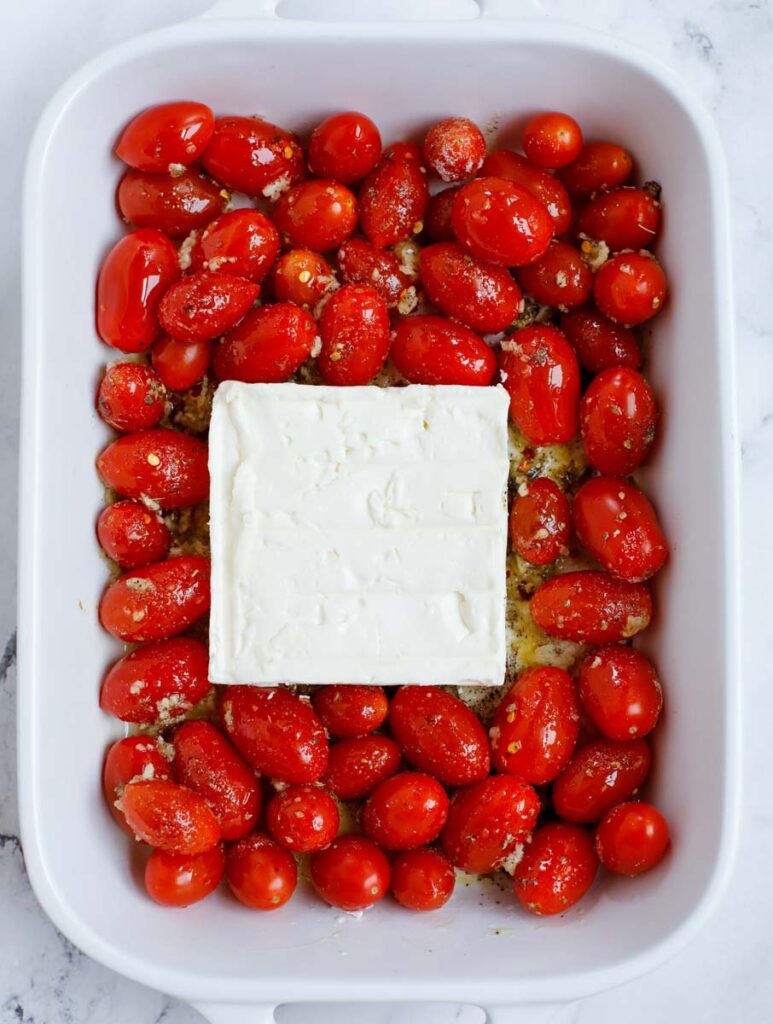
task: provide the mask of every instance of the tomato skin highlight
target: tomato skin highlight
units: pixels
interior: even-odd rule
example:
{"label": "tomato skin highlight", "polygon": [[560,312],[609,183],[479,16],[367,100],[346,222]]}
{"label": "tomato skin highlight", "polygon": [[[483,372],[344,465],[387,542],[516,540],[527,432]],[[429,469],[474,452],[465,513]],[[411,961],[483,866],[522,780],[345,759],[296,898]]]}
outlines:
{"label": "tomato skin highlight", "polygon": [[398,143],[387,149],[376,166],[363,181],[359,194],[360,218],[360,228],[368,240],[377,248],[384,248],[421,232],[429,198],[427,176],[421,166],[418,148],[411,145]]}
{"label": "tomato skin highlight", "polygon": [[213,373],[218,380],[238,380],[250,383],[281,383],[287,381],[310,356],[317,336],[317,326],[309,313],[295,305],[288,303],[274,303],[251,310],[237,326],[216,342],[213,357]]}
{"label": "tomato skin highlight", "polygon": [[456,196],[452,212],[452,223],[456,237],[462,246],[479,259],[506,266],[522,266],[539,258],[546,250],[553,234],[553,222],[546,208],[525,188],[505,179],[488,177],[477,179],[463,186]]}
{"label": "tomato skin highlight", "polygon": [[438,837],[448,815],[449,800],[441,784],[429,775],[416,772],[402,772],[380,783],[367,800],[362,813],[362,825],[365,835],[384,850],[401,850],[414,849],[432,842]]}
{"label": "tomato skin highlight", "polygon": [[571,513],[568,497],[551,478],[539,477],[520,485],[510,511],[509,524],[509,535],[513,547],[523,559],[535,565],[549,564],[568,551],[571,528]]}
{"label": "tomato skin highlight", "polygon": [[611,190],[624,184],[631,175],[633,168],[633,160],[629,152],[615,144],[602,141],[592,141],[585,144],[576,159],[570,164],[561,169],[558,176],[572,198],[586,198],[601,190]]}
{"label": "tomato skin highlight", "polygon": [[581,823],[597,822],[615,805],[630,798],[647,777],[651,763],[651,754],[647,742],[642,739],[623,741],[601,739],[592,741],[578,749],[562,773],[554,780],[552,794],[555,813],[564,820]]}
{"label": "tomato skin highlight", "polygon": [[339,836],[327,849],[312,854],[310,864],[312,884],[320,897],[332,906],[348,911],[362,910],[381,900],[388,890],[390,879],[389,863],[381,850],[367,839],[356,835]]}
{"label": "tomato skin highlight", "polygon": [[362,113],[350,111],[335,114],[325,119],[313,130],[308,147],[308,159],[311,170],[316,177],[335,179],[344,184],[349,184],[363,178],[374,169],[381,155],[381,138],[377,127],[371,119]]}
{"label": "tomato skin highlight", "polygon": [[276,198],[283,188],[290,187],[305,176],[305,163],[303,153],[294,135],[269,122],[257,117],[229,116],[216,119],[211,140],[202,158],[202,164],[209,174],[228,188],[254,196]]}
{"label": "tomato skin highlight", "polygon": [[426,133],[423,143],[423,154],[425,163],[445,182],[460,181],[474,176],[480,169],[486,154],[486,141],[478,126],[468,118],[452,117],[437,122]]}
{"label": "tomato skin highlight", "polygon": [[589,654],[580,665],[578,680],[579,694],[585,712],[604,736],[617,741],[646,736],[655,728],[663,705],[662,691],[656,671],[650,662],[636,649],[616,644],[598,648]]}
{"label": "tomato skin highlight", "polygon": [[218,845],[220,838],[220,830],[216,818],[203,799],[191,790],[174,782],[162,780],[140,780],[128,782],[116,805],[123,813],[129,827],[141,840],[158,849],[177,854],[202,854]]}
{"label": "tomato skin highlight", "polygon": [[453,867],[441,853],[433,849],[426,848],[400,852],[391,863],[391,892],[396,901],[407,909],[424,912],[438,909],[446,904],[453,894],[456,878]]}
{"label": "tomato skin highlight", "polygon": [[150,512],[142,503],[126,500],[109,505],[101,512],[97,522],[97,533],[100,545],[108,556],[124,569],[134,568],[164,559],[168,553],[171,545],[171,534],[158,513]]}
{"label": "tomato skin highlight", "polygon": [[264,279],[273,265],[280,248],[279,234],[275,226],[264,214],[252,209],[237,209],[222,214],[194,236],[189,247],[190,272],[195,273],[206,271],[213,273],[222,273],[248,279],[257,283]]}
{"label": "tomato skin highlight", "polygon": [[374,288],[364,285],[344,285],[332,294],[325,306],[318,321],[318,327],[322,342],[317,364],[325,384],[341,386],[355,386],[369,383],[385,363],[389,349],[389,317],[386,303]]}
{"label": "tomato skin highlight", "polygon": [[631,369],[620,367],[602,371],[589,385],[580,403],[580,427],[583,444],[588,461],[594,469],[607,476],[624,477],[629,475],[642,464],[647,457],[655,440],[658,414],[656,402],[650,385],[640,374]]}
{"label": "tomato skin highlight", "polygon": [[271,911],[281,908],[291,898],[297,885],[297,866],[293,856],[263,833],[256,832],[244,837],[228,849],[226,863],[226,878],[233,895],[244,905],[254,910]]}
{"label": "tomato skin highlight", "polygon": [[317,785],[292,786],[276,793],[269,803],[267,810],[267,827],[274,840],[287,849],[299,853],[308,853],[327,847],[336,836],[339,825],[339,814],[338,807],[333,798]]}
{"label": "tomato skin highlight", "polygon": [[425,384],[461,384],[471,386],[489,386],[496,375],[496,357],[492,349],[477,335],[467,327],[448,318],[430,315],[414,315],[397,321],[392,333],[390,355],[395,367],[410,383]]}
{"label": "tomato skin highlight", "polygon": [[530,609],[533,620],[547,634],[580,643],[604,644],[629,639],[648,627],[652,614],[652,597],[646,585],[619,580],[605,572],[593,570],[581,570],[566,573],[550,578],[540,585],[531,600]]}
{"label": "tomato skin highlight", "polygon": [[496,333],[510,326],[516,317],[522,298],[520,290],[507,269],[475,259],[455,243],[439,243],[422,248],[420,256],[421,278],[424,289],[431,302],[447,315],[454,317],[479,333]]}
{"label": "tomato skin highlight", "polygon": [[109,365],[101,381],[97,398],[97,407],[100,417],[110,426],[119,431],[134,431],[152,428],[162,419],[165,409],[165,388],[155,370],[144,364],[126,362]]}
{"label": "tomato skin highlight", "polygon": [[400,262],[392,251],[385,249],[377,249],[366,240],[358,237],[351,237],[343,243],[337,254],[342,277],[347,284],[371,285],[385,301],[389,309],[401,308],[404,312],[409,311],[418,302],[414,291],[408,291],[411,287],[411,280],[400,268]]}
{"label": "tomato skin highlight", "polygon": [[313,707],[325,727],[333,737],[357,737],[367,735],[381,726],[386,719],[388,711],[388,701],[383,687],[345,684],[316,687],[312,700]]}
{"label": "tomato skin highlight", "polygon": [[128,170],[121,179],[117,192],[117,203],[122,219],[137,228],[157,228],[173,239],[183,239],[189,232],[203,227],[223,212],[229,195],[208,178],[194,170],[187,170],[179,176],[152,174]]}
{"label": "tomato skin highlight", "polygon": [[356,196],[345,186],[330,179],[313,179],[301,182],[285,192],[278,200],[273,211],[275,225],[281,234],[286,246],[304,248],[323,253],[337,248],[350,236],[356,227],[358,210]]}
{"label": "tomato skin highlight", "polygon": [[209,493],[208,448],[204,441],[174,430],[157,428],[125,435],[119,438],[102,451],[97,460],[97,469],[104,483],[115,490],[119,495],[137,500],[150,499],[164,510],[188,507],[206,500]]}
{"label": "tomato skin highlight", "polygon": [[487,156],[482,168],[482,175],[505,179],[511,181],[527,190],[545,207],[552,219],[554,235],[558,237],[566,233],[570,227],[572,216],[571,202],[565,188],[558,179],[547,171],[539,167],[520,154],[507,150],[496,150]]}
{"label": "tomato skin highlight", "polygon": [[653,244],[660,228],[661,214],[660,203],[649,190],[630,187],[624,187],[595,196],[582,211],[577,223],[577,232],[591,239],[604,241],[612,252],[628,249],[640,250]]}
{"label": "tomato skin highlight", "polygon": [[244,316],[258,297],[260,289],[255,282],[228,274],[206,271],[184,278],[171,287],[164,296],[159,307],[159,320],[164,330],[171,336],[183,342],[195,343],[213,339],[234,327]]}
{"label": "tomato skin highlight", "polygon": [[209,106],[191,100],[162,104],[147,108],[135,116],[124,129],[115,148],[116,156],[131,167],[143,172],[166,173],[174,169],[173,164],[186,166],[199,158],[211,139],[214,127],[214,116]]}
{"label": "tomato skin highlight", "polygon": [[514,891],[524,908],[535,914],[545,916],[561,913],[579,901],[592,885],[599,867],[591,836],[581,826],[564,822],[551,822],[536,831],[514,873]]}
{"label": "tomato skin highlight", "polygon": [[523,131],[523,146],[526,157],[544,169],[555,169],[563,167],[575,160],[580,154],[583,144],[582,132],[577,122],[567,114],[556,112],[545,112],[533,116],[527,122]]}
{"label": "tomato skin highlight", "polygon": [[281,255],[275,265],[271,279],[275,301],[293,303],[307,310],[314,310],[326,294],[339,286],[332,268],[324,257],[307,249],[293,249]]}
{"label": "tomato skin highlight", "polygon": [[202,380],[208,370],[212,351],[212,344],[209,340],[190,344],[179,341],[165,334],[156,341],[151,350],[151,358],[152,366],[167,389],[173,391],[181,391],[189,389]]}
{"label": "tomato skin highlight", "polygon": [[225,868],[225,856],[222,846],[218,845],[208,851],[198,854],[175,854],[160,850],[153,850],[146,864],[144,878],[146,891],[155,902],[168,907],[186,907],[201,901],[217,888],[223,876]]}
{"label": "tomato skin highlight", "polygon": [[636,326],[649,320],[659,312],[665,301],[668,289],[665,273],[656,258],[645,249],[640,252],[621,252],[608,260],[601,266],[594,279],[593,290],[594,301],[600,311],[610,319],[627,327]]}
{"label": "tomato skin highlight", "polygon": [[378,784],[396,772],[401,761],[401,751],[397,742],[390,737],[379,735],[344,738],[331,746],[327,771],[323,780],[326,789],[342,800],[361,799],[369,795]]}
{"label": "tomato skin highlight", "polygon": [[621,366],[636,370],[641,366],[642,358],[641,350],[633,332],[610,320],[592,306],[570,310],[561,317],[560,326],[576,353],[581,367],[594,374],[606,369]]}
{"label": "tomato skin highlight", "polygon": [[616,874],[635,876],[650,870],[663,860],[670,844],[668,824],[659,811],[651,804],[634,801],[619,804],[610,810],[599,825],[596,832],[595,847],[600,861],[606,869]]}
{"label": "tomato skin highlight", "polygon": [[161,779],[169,779],[171,772],[170,764],[164,756],[156,738],[142,735],[124,737],[111,745],[106,753],[103,770],[103,791],[108,808],[116,821],[127,834],[133,835],[122,812],[115,806],[115,802],[121,795],[126,784],[137,777]]}
{"label": "tomato skin highlight", "polygon": [[539,303],[555,307],[563,311],[575,308],[587,302],[591,294],[593,286],[593,276],[591,271],[575,248],[567,243],[554,239],[541,257],[518,271],[518,279],[521,287]]}

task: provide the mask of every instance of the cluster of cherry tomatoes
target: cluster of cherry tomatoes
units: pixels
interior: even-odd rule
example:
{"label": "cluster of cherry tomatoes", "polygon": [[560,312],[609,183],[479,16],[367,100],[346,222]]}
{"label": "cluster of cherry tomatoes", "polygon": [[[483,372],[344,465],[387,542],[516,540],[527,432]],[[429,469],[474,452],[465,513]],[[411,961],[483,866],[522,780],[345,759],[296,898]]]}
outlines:
{"label": "cluster of cherry tomatoes", "polygon": [[[153,848],[144,873],[149,894],[160,903],[183,906],[204,898],[225,879],[246,906],[271,910],[287,902],[297,885],[297,854],[308,854],[311,882],[324,901],[350,911],[370,906],[389,892],[405,907],[426,911],[443,905],[453,892],[456,869],[484,875],[506,867],[522,905],[537,914],[560,913],[588,891],[600,863],[614,873],[637,874],[659,863],[669,843],[668,827],[656,808],[633,798],[650,771],[649,735],[662,712],[661,687],[650,661],[624,643],[648,626],[653,608],[647,582],[667,559],[668,547],[652,504],[629,477],[647,457],[655,437],[658,407],[643,375],[635,327],[657,314],[666,299],[666,275],[649,249],[662,219],[657,186],[627,186],[634,164],[628,151],[609,142],[584,142],[578,124],[564,113],[538,114],[524,128],[521,153],[488,149],[478,126],[460,117],[431,126],[421,145],[403,140],[384,148],[376,124],[358,112],[335,114],[313,129],[305,151],[293,134],[256,117],[216,117],[203,104],[183,102],[146,109],[124,129],[115,152],[129,166],[118,187],[118,210],[133,228],[106,254],[97,283],[97,329],[103,341],[133,358],[108,366],[98,392],[98,412],[120,435],[98,456],[98,472],[117,497],[98,517],[99,543],[121,571],[101,597],[100,618],[106,631],[133,648],[111,667],[102,683],[101,707],[142,731],[112,745],[103,769],[106,800],[120,825]],[[599,567],[547,577],[530,599],[531,618],[547,635],[591,646],[574,678],[562,668],[541,666],[524,670],[503,697],[488,729],[464,701],[439,687],[326,686],[308,696],[285,688],[229,687],[217,694],[217,713],[198,717],[212,697],[206,646],[191,630],[209,611],[209,558],[198,553],[173,554],[168,514],[208,500],[207,440],[163,424],[171,393],[194,391],[206,379],[281,383],[312,365],[316,379],[336,386],[370,384],[389,361],[403,382],[506,387],[513,422],[532,448],[581,440],[591,474],[571,497],[550,477],[525,478],[513,496],[510,517],[511,548],[530,565],[550,566],[566,553],[573,535]],[[341,833],[340,806],[356,800],[358,833]],[[249,197],[250,205],[232,209],[233,192]],[[447,186],[430,194],[432,175]]]}

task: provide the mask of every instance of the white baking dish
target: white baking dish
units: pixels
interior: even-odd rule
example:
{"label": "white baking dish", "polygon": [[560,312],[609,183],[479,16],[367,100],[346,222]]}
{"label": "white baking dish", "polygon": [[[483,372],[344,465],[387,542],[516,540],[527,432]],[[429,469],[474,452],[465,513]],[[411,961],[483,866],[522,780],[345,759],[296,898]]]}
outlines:
{"label": "white baking dish", "polygon": [[[727,193],[722,153],[709,118],[667,69],[618,43],[549,21],[467,20],[346,24],[280,19],[255,1],[251,19],[236,7],[131,42],[90,63],[61,90],[41,120],[30,155],[25,200],[24,308],[25,312],[20,538],[19,653],[20,800],[26,862],[37,896],[58,927],[85,952],[134,979],[195,1002],[214,1021],[270,1020],[278,1002],[322,1000],[448,1000],[482,1004],[496,1017],[504,1006],[575,997],[643,973],[672,954],[705,921],[729,870],[738,808],[737,485]],[[100,675],[117,648],[98,626],[95,608],[106,576],[93,533],[102,494],[92,461],[107,435],[92,406],[95,381],[110,352],[97,341],[93,325],[93,287],[101,256],[120,232],[112,198],[120,169],[109,153],[117,128],[145,105],[187,96],[202,99],[220,112],[259,113],[301,131],[330,111],[356,107],[373,115],[389,140],[453,112],[500,125],[505,142],[510,118],[536,108],[569,109],[590,136],[612,136],[639,154],[641,178],[656,177],[665,184],[666,226],[660,250],[672,282],[672,302],[657,322],[648,371],[663,405],[663,439],[646,477],[673,545],[673,559],[657,585],[659,615],[644,644],[659,664],[667,691],[667,715],[658,736],[652,794],[673,825],[674,851],[659,869],[635,882],[606,879],[577,910],[560,919],[534,920],[493,887],[461,886],[452,902],[438,914],[410,916],[388,902],[358,919],[342,916],[303,893],[277,915],[256,916],[221,894],[183,913],[159,909],[146,898],[128,866],[129,847],[102,804],[99,782],[102,753],[118,728],[96,705]],[[476,13],[470,0],[414,2],[400,5],[414,16]],[[319,16],[328,6],[294,1]]]}

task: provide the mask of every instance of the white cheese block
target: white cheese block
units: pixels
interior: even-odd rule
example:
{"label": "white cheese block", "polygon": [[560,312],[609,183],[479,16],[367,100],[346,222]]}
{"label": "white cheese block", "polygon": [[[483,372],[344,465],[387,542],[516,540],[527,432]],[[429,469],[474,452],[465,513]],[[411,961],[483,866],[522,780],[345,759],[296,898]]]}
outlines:
{"label": "white cheese block", "polygon": [[329,683],[502,685],[506,656],[505,632],[508,450],[508,398],[502,387],[410,386],[401,388],[305,386],[224,382],[216,391],[210,432],[212,592],[210,635],[210,679],[221,684]]}

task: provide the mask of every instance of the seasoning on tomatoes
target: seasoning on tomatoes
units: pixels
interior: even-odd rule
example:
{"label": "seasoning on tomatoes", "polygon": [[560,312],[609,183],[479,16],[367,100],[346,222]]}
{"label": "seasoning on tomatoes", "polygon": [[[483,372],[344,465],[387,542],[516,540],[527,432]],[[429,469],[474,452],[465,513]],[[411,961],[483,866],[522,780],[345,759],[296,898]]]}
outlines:
{"label": "seasoning on tomatoes", "polygon": [[553,234],[553,222],[545,207],[526,189],[506,179],[487,177],[475,180],[463,186],[455,198],[452,214],[452,222],[455,234],[461,245],[479,259],[506,266],[522,266],[540,257],[546,250]]}
{"label": "seasoning on tomatoes", "polygon": [[381,726],[387,717],[388,709],[388,701],[383,687],[347,684],[316,687],[312,699],[314,709],[325,727],[331,735],[338,737],[354,737],[367,735]]}
{"label": "seasoning on tomatoes", "polygon": [[450,117],[436,123],[428,130],[423,142],[423,154],[426,164],[445,182],[454,182],[474,177],[480,169],[486,153],[486,142],[482,132],[474,122],[464,117]]}
{"label": "seasoning on tomatoes", "polygon": [[254,196],[262,196],[274,200],[284,191],[305,176],[305,165],[303,152],[294,135],[269,122],[257,117],[230,116],[217,118],[211,140],[202,159],[203,166],[210,175],[227,187]]}
{"label": "seasoning on tomatoes", "polygon": [[215,848],[220,839],[220,831],[216,818],[202,797],[182,785],[166,780],[154,779],[141,779],[127,783],[116,805],[123,814],[129,827],[138,839],[156,848],[179,854],[199,854]]}
{"label": "seasoning on tomatoes", "polygon": [[311,879],[315,890],[323,900],[333,906],[349,912],[365,909],[382,899],[388,890],[390,881],[389,863],[381,850],[366,838],[354,834],[337,837],[326,849],[313,853],[310,860]]}
{"label": "seasoning on tomatoes", "polygon": [[622,741],[599,738],[578,749],[564,770],[554,781],[552,792],[553,807],[557,815],[565,820],[583,823],[598,822],[613,806],[630,798],[645,781],[651,765],[651,754],[647,742],[642,739]]}
{"label": "seasoning on tomatoes", "polygon": [[322,345],[318,358],[318,367],[325,383],[329,385],[348,386],[369,384],[385,363],[389,349],[389,316],[385,301],[372,286],[347,284],[332,293],[323,310],[318,322]]}
{"label": "seasoning on tomatoes", "polygon": [[342,277],[346,283],[372,286],[385,301],[389,309],[394,309],[403,314],[411,313],[418,302],[418,296],[409,276],[402,270],[400,261],[393,251],[385,249],[378,249],[364,239],[357,237],[351,237],[344,242],[338,252],[337,256]]}
{"label": "seasoning on tomatoes", "polygon": [[420,153],[408,147],[396,145],[386,150],[376,167],[366,177],[359,192],[360,228],[368,240],[379,249],[421,233],[423,227],[423,220],[429,200],[427,176],[420,162]]}
{"label": "seasoning on tomatoes", "polygon": [[164,296],[159,308],[159,323],[168,334],[181,341],[192,343],[213,339],[234,327],[251,307],[259,294],[259,285],[245,278],[223,273],[202,272],[184,278],[171,287]]}
{"label": "seasoning on tomatoes", "polygon": [[365,803],[362,814],[362,826],[364,834],[384,850],[403,850],[414,849],[432,842],[438,837],[447,817],[449,805],[448,797],[443,787],[437,780],[426,774],[418,772],[402,772],[380,783]]}
{"label": "seasoning on tomatoes", "polygon": [[166,558],[171,544],[171,536],[168,528],[158,513],[150,510],[143,504],[124,499],[107,506],[100,514],[97,521],[97,533],[100,545],[108,556],[123,568],[133,568]]}
{"label": "seasoning on tomatoes", "polygon": [[119,438],[102,451],[97,460],[97,469],[104,483],[122,496],[144,501],[157,508],[168,509],[183,508],[206,500],[209,492],[208,449],[204,442],[187,434],[169,429],[152,429],[129,434]]}
{"label": "seasoning on tomatoes", "polygon": [[190,232],[205,226],[222,212],[230,198],[229,193],[204,175],[195,170],[189,169],[178,175],[161,175],[128,170],[119,183],[117,194],[117,204],[123,220],[138,228],[158,228],[174,239],[184,238]]}
{"label": "seasoning on tomatoes", "polygon": [[636,801],[619,804],[610,810],[599,825],[596,832],[595,847],[600,861],[606,869],[617,874],[635,876],[652,869],[662,860],[669,847],[670,839],[668,825],[661,813],[651,804]]}
{"label": "seasoning on tomatoes", "polygon": [[520,556],[533,565],[547,565],[563,554],[567,553],[571,527],[571,514],[568,498],[555,481],[545,476],[520,484],[510,511],[509,524],[509,533],[512,545]]}
{"label": "seasoning on tomatoes", "polygon": [[657,185],[643,188],[624,187],[597,195],[586,205],[579,217],[577,224],[578,233],[588,238],[605,242],[612,252],[629,249],[638,250],[649,247],[657,236],[661,219],[661,207],[657,195]]}
{"label": "seasoning on tomatoes", "polygon": [[212,351],[212,341],[204,341],[191,343],[183,342],[163,334],[155,343],[151,350],[151,361],[153,368],[166,388],[172,391],[183,391],[189,389],[202,380],[208,369]]}
{"label": "seasoning on tomatoes", "polygon": [[592,141],[584,144],[579,154],[571,163],[560,170],[559,178],[572,198],[586,198],[602,190],[608,191],[624,184],[631,175],[633,168],[633,160],[630,153],[620,146],[612,143],[601,141]]}
{"label": "seasoning on tomatoes", "polygon": [[496,357],[492,349],[468,327],[445,317],[429,315],[415,315],[397,320],[392,335],[390,355],[396,368],[410,383],[435,385],[444,384],[487,386],[492,383],[496,373]]}
{"label": "seasoning on tomatoes", "polygon": [[308,312],[291,303],[274,303],[251,310],[238,325],[216,342],[213,357],[213,373],[218,380],[238,380],[250,383],[281,383],[288,380],[304,362],[311,357],[317,338],[317,324]]}
{"label": "seasoning on tomatoes", "polygon": [[102,419],[109,425],[120,431],[136,431],[154,427],[162,419],[165,409],[165,388],[157,373],[145,364],[125,362],[111,364],[106,370],[99,387],[97,399],[97,409]]}
{"label": "seasoning on tomatoes", "polygon": [[292,855],[263,833],[255,832],[240,840],[228,849],[226,864],[226,879],[233,894],[240,902],[251,909],[267,911],[276,910],[288,902],[297,887],[297,865]]}
{"label": "seasoning on tomatoes", "polygon": [[614,644],[598,648],[589,654],[581,664],[578,678],[579,694],[585,712],[601,732],[608,738],[620,740],[642,737],[650,733],[657,724],[663,704],[662,689],[654,667],[643,654],[631,647]]}
{"label": "seasoning on tomatoes", "polygon": [[604,263],[595,275],[593,289],[594,300],[600,311],[610,319],[629,327],[643,323],[657,314],[663,306],[667,292],[667,283],[664,271],[654,256],[646,250],[619,253]]}
{"label": "seasoning on tomatoes", "polygon": [[588,301],[593,288],[593,275],[577,249],[567,243],[554,239],[541,257],[518,270],[518,279],[522,289],[538,302],[565,311],[582,305]]}
{"label": "seasoning on tomatoes", "polygon": [[436,850],[428,848],[400,852],[391,863],[391,891],[394,898],[400,905],[408,909],[418,911],[430,911],[438,909],[446,904],[453,893],[456,879],[454,869],[445,856]]}
{"label": "seasoning on tomatoes", "polygon": [[275,266],[272,278],[275,299],[279,302],[290,302],[308,310],[314,310],[326,295],[338,287],[338,282],[331,266],[323,256],[306,249],[293,249],[281,255]]}
{"label": "seasoning on tomatoes", "polygon": [[225,871],[225,854],[221,844],[201,854],[179,854],[157,849],[152,852],[145,866],[144,880],[146,891],[155,902],[168,907],[187,907],[204,899],[218,887]]}
{"label": "seasoning on tomatoes", "polygon": [[139,171],[157,173],[178,173],[201,156],[211,139],[215,123],[213,113],[209,107],[201,103],[190,101],[179,101],[149,107],[134,117],[124,129],[115,148],[115,154],[125,163]]}
{"label": "seasoning on tomatoes", "polygon": [[297,853],[309,853],[325,848],[332,842],[338,832],[339,822],[338,806],[331,796],[318,786],[306,784],[286,788],[274,794],[267,808],[267,827],[273,838],[285,848]]}
{"label": "seasoning on tomatoes", "polygon": [[538,626],[549,635],[576,642],[600,644],[629,639],[646,629],[652,616],[652,597],[646,585],[619,580],[605,572],[593,570],[580,570],[555,576],[542,583],[531,599],[530,608],[532,617]]}
{"label": "seasoning on tomatoes", "polygon": [[583,136],[579,125],[570,115],[558,112],[545,112],[532,116],[524,126],[522,142],[526,157],[542,168],[555,169],[563,167],[575,160],[580,154],[583,143]]}
{"label": "seasoning on tomatoes", "polygon": [[598,861],[589,832],[579,825],[563,822],[549,822],[535,832],[514,872],[514,891],[521,904],[532,913],[544,916],[562,913],[578,902],[593,884],[598,868]]}
{"label": "seasoning on tomatoes", "polygon": [[274,263],[280,247],[279,233],[273,223],[263,213],[253,209],[238,209],[223,214],[194,236],[186,247],[188,264],[185,269],[195,273],[203,271],[228,274],[258,282],[264,279]]}
{"label": "seasoning on tomatoes", "polygon": [[482,175],[505,179],[513,182],[527,190],[546,208],[552,219],[554,235],[560,236],[567,232],[571,224],[572,214],[571,202],[565,188],[555,176],[535,164],[520,154],[507,150],[496,150],[487,156],[482,167]]}
{"label": "seasoning on tomatoes", "polygon": [[400,765],[401,750],[393,738],[380,735],[368,735],[360,737],[345,738],[331,745],[327,771],[323,781],[324,787],[340,799],[346,801],[365,798],[378,784],[395,773]]}
{"label": "seasoning on tomatoes", "polygon": [[420,259],[421,282],[429,300],[444,313],[461,321],[475,331],[485,334],[499,332],[510,326],[516,318],[521,301],[520,289],[506,269],[477,259],[453,242],[442,242],[422,248]]}
{"label": "seasoning on tomatoes", "polygon": [[285,245],[306,248],[323,253],[338,248],[352,233],[357,223],[357,201],[353,193],[345,186],[330,179],[314,179],[301,182],[285,192],[278,200],[273,211],[274,223],[282,235]]}
{"label": "seasoning on tomatoes", "polygon": [[336,114],[327,118],[314,129],[311,135],[308,148],[308,160],[311,171],[317,177],[334,179],[345,184],[359,181],[374,169],[381,155],[381,138],[378,129],[372,120],[362,113],[350,111]]}
{"label": "seasoning on tomatoes", "polygon": [[609,476],[624,477],[629,475],[642,464],[648,455],[655,439],[657,420],[657,408],[653,392],[646,380],[636,370],[621,367],[604,370],[591,382],[580,403],[580,429],[586,455],[591,466],[599,472]]}
{"label": "seasoning on tomatoes", "polygon": [[641,351],[634,332],[608,319],[591,306],[568,311],[561,317],[560,327],[573,347],[582,368],[594,374],[606,369],[621,366],[636,370],[640,367],[642,360]]}
{"label": "seasoning on tomatoes", "polygon": [[122,795],[125,785],[138,778],[151,779],[168,779],[170,775],[170,765],[162,749],[162,741],[150,736],[136,735],[124,737],[112,744],[106,754],[103,771],[103,790],[106,802],[115,820],[127,833],[132,834],[123,814],[115,805],[116,800]]}

